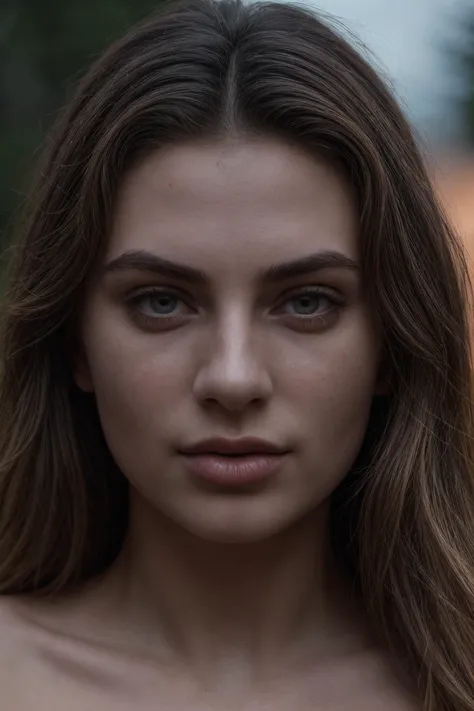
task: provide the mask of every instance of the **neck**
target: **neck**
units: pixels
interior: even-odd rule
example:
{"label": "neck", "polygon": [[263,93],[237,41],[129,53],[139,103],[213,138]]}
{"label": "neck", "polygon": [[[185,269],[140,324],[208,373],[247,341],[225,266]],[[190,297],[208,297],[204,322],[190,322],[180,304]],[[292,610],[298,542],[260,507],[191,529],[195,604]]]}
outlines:
{"label": "neck", "polygon": [[156,640],[161,639],[167,656],[171,655],[215,677],[217,667],[230,666],[235,679],[235,663],[237,659],[254,675],[279,665],[298,664],[306,658],[346,651],[358,636],[354,631],[353,610],[348,589],[342,594],[343,586],[328,553],[328,509],[318,510],[271,539],[251,544],[222,544],[199,539],[159,514],[136,494],[131,501],[129,534],[122,554],[109,578],[108,597],[110,602],[110,582],[115,587],[122,622],[135,628],[135,635],[156,650]]}

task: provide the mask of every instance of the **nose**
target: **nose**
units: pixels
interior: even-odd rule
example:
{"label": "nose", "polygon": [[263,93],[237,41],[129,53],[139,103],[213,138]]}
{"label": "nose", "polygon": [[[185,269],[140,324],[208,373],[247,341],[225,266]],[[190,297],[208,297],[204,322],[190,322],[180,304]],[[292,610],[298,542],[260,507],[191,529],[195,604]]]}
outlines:
{"label": "nose", "polygon": [[194,396],[202,405],[215,405],[235,414],[243,411],[250,406],[261,405],[269,399],[273,391],[272,379],[266,367],[262,345],[252,332],[252,327],[229,317],[224,325],[218,330],[208,347],[207,357],[197,373],[194,384]]}

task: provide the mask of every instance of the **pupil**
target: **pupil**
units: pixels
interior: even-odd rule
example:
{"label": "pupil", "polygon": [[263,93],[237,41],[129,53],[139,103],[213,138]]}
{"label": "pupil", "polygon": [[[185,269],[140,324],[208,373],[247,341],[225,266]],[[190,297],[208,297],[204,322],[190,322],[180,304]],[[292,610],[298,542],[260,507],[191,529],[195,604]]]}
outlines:
{"label": "pupil", "polygon": [[310,313],[316,310],[319,302],[319,297],[315,296],[302,296],[297,299],[297,308],[306,313]]}
{"label": "pupil", "polygon": [[152,297],[150,302],[153,310],[157,312],[164,313],[170,313],[175,309],[176,305],[176,298],[164,295],[162,297],[161,295]]}

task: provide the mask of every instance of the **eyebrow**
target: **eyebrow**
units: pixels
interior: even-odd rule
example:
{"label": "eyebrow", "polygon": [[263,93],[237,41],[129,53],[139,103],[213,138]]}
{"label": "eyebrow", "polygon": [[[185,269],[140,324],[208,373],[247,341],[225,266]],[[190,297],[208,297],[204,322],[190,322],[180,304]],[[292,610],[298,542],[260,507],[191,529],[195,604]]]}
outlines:
{"label": "eyebrow", "polygon": [[[141,250],[137,251],[128,251],[109,262],[105,267],[105,272],[113,272],[131,270],[154,273],[164,277],[172,278],[196,285],[208,285],[210,280],[205,272],[164,258],[147,251]],[[359,270],[358,264],[346,255],[337,251],[321,251],[292,261],[275,264],[264,270],[259,274],[263,282],[274,283],[302,276],[320,271],[324,269],[347,269],[355,271]]]}

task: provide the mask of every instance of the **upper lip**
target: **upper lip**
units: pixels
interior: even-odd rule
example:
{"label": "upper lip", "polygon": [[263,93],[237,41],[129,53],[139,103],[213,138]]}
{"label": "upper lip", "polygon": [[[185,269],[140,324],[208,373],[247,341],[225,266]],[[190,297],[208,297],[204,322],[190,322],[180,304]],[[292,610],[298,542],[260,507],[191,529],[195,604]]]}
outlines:
{"label": "upper lip", "polygon": [[248,437],[237,439],[214,438],[201,441],[181,450],[182,453],[188,455],[203,454],[240,455],[263,454],[285,454],[288,450],[282,447],[262,439]]}

